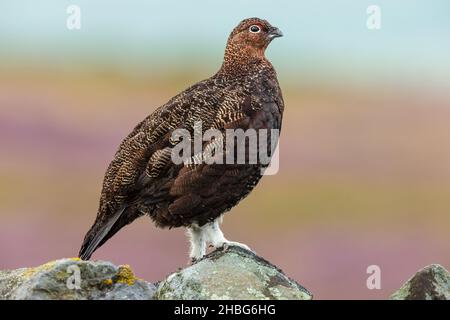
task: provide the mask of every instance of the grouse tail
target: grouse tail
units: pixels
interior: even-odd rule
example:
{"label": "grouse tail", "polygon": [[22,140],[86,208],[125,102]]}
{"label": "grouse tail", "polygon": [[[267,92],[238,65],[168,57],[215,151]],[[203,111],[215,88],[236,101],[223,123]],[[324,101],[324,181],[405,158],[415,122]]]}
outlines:
{"label": "grouse tail", "polygon": [[83,260],[89,260],[93,253],[97,249],[109,239],[113,235],[121,228],[112,228],[117,222],[123,211],[123,209],[117,211],[113,216],[108,218],[106,221],[102,219],[97,218],[93,225],[90,229],[85,236],[84,240],[79,252],[79,258]]}

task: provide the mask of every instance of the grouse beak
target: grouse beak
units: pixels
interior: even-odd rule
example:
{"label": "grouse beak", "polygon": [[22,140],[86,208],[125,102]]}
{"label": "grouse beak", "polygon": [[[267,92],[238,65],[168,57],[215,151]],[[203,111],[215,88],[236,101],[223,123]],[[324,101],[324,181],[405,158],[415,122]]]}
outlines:
{"label": "grouse beak", "polygon": [[274,27],[271,29],[270,30],[268,34],[270,39],[273,39],[278,37],[282,37],[283,35],[283,33],[278,28]]}

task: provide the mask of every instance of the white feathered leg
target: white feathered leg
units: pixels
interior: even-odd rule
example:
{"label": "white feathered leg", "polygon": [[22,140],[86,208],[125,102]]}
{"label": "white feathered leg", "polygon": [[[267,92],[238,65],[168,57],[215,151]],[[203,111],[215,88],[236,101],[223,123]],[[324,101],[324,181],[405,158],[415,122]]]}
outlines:
{"label": "white feathered leg", "polygon": [[222,217],[220,217],[208,224],[203,227],[205,229],[206,239],[215,248],[220,248],[224,247],[225,249],[229,246],[236,246],[241,247],[247,250],[252,251],[247,245],[234,241],[230,241],[225,238],[223,233],[220,228],[220,222],[222,221]]}
{"label": "white feathered leg", "polygon": [[187,231],[190,242],[190,252],[189,256],[192,262],[193,262],[202,258],[206,253],[206,240],[204,227],[200,227],[196,225],[193,225],[189,227],[188,226]]}

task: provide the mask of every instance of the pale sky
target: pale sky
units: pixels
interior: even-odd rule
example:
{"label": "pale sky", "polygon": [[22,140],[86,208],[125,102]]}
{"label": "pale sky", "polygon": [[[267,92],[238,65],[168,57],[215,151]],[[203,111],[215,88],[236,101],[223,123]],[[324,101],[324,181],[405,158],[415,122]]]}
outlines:
{"label": "pale sky", "polygon": [[[377,1],[353,0],[316,1],[283,0],[279,1],[257,0],[229,1],[195,0],[191,1],[97,0],[1,0],[0,5],[0,64],[19,63],[39,63],[76,64],[82,62],[104,64],[125,69],[146,66],[184,65],[187,61],[215,66],[220,64],[226,39],[234,26],[243,18],[254,16],[265,18],[282,30],[285,36],[272,44],[267,54],[281,70],[292,72],[328,72],[370,75],[381,70],[411,77],[427,74],[439,81],[450,81],[450,1],[389,0]],[[66,28],[67,8],[71,3],[81,8],[81,29],[71,31]],[[381,10],[381,30],[369,30],[366,25],[367,16],[366,9],[371,4],[377,4]]]}

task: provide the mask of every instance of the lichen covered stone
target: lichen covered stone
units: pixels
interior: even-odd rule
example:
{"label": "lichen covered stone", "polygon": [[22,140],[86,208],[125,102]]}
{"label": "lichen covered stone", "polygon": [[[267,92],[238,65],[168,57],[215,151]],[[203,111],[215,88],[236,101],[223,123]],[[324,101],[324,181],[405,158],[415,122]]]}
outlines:
{"label": "lichen covered stone", "polygon": [[389,298],[395,300],[450,300],[450,273],[443,267],[437,264],[433,264],[420,270],[411,278],[397,291]]}
{"label": "lichen covered stone", "polygon": [[53,261],[34,268],[26,268],[8,271],[0,271],[0,299],[29,300],[47,300],[51,299],[64,300],[79,300],[94,299],[103,300],[142,299],[152,299],[156,288],[151,284],[136,278],[129,266],[116,266],[109,262],[99,261],[82,261],[77,258],[72,258]]}
{"label": "lichen covered stone", "polygon": [[312,299],[312,294],[293,280],[288,278],[281,270],[267,261],[251,252],[238,247],[230,247],[226,250],[217,250],[211,253],[201,260],[191,266],[174,273],[159,283],[155,298],[163,300],[180,299],[186,299],[203,300],[207,299],[222,300],[247,299],[256,300],[281,300],[285,299],[306,300]]}

